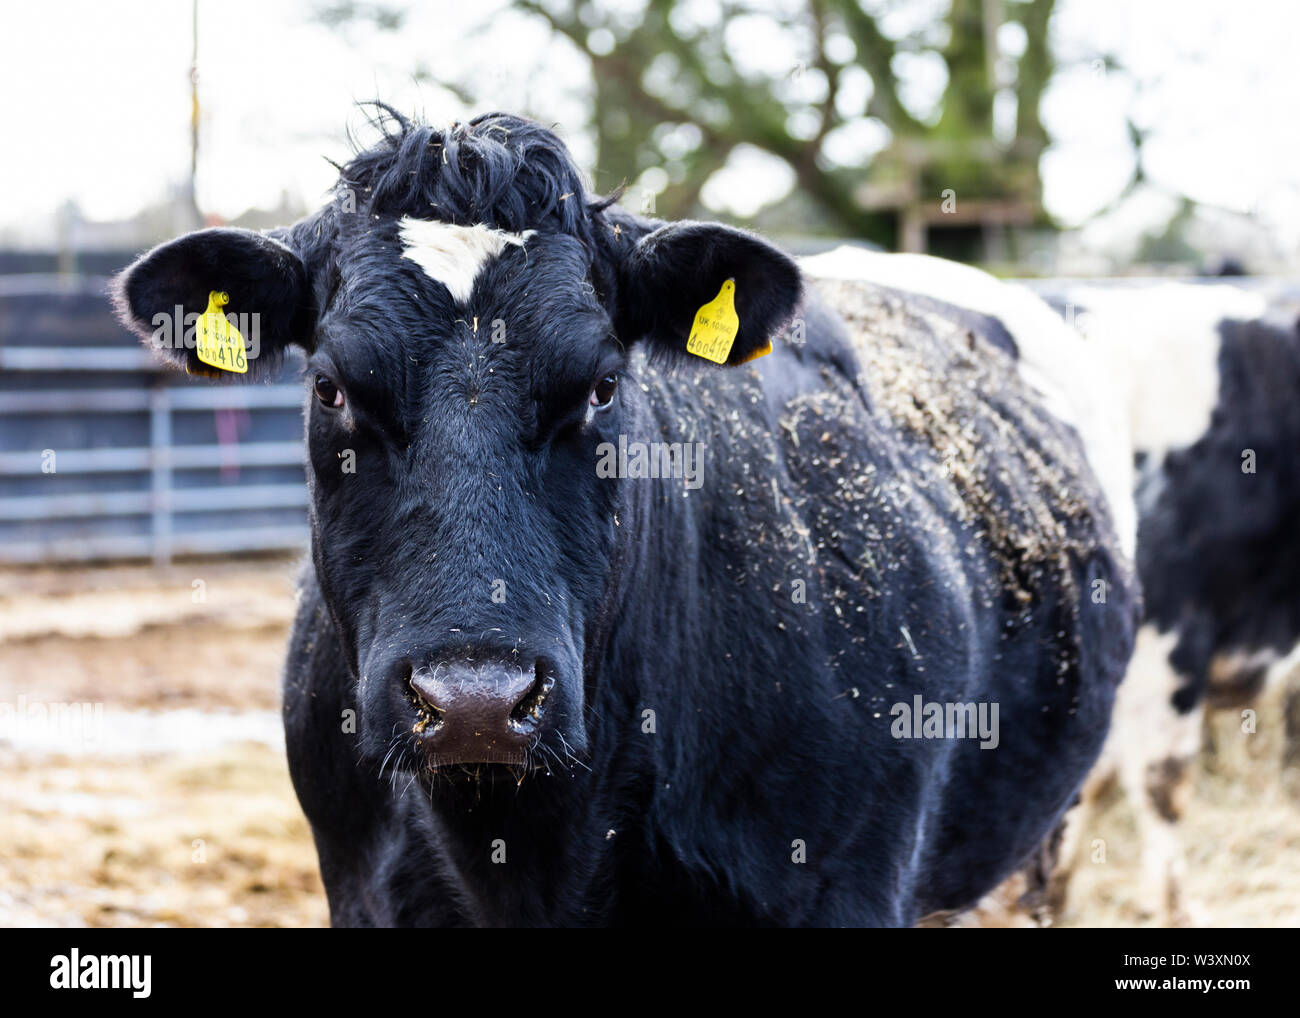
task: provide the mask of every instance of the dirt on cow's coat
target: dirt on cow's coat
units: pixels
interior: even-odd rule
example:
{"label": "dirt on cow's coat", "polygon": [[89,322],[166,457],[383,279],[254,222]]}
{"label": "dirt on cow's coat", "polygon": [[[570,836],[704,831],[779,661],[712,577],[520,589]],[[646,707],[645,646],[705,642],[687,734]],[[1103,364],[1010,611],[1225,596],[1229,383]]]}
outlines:
{"label": "dirt on cow's coat", "polygon": [[[0,570],[0,867],[0,924],[74,926],[301,926],[327,923],[327,912],[308,825],[300,812],[287,775],[278,711],[280,666],[294,603],[294,560],[277,557],[177,564],[161,571],[147,566]],[[1187,851],[1187,891],[1195,919],[1208,926],[1300,926],[1300,772],[1284,770],[1283,687],[1273,687],[1255,704],[1255,733],[1244,732],[1240,712],[1215,714],[1209,722],[1193,799],[1182,827]],[[1136,904],[1137,849],[1129,807],[1116,795],[1103,800],[1091,830],[1106,843],[1105,862],[1083,861],[1060,926],[1150,926]],[[1018,918],[989,912],[981,921],[1000,926]]]}

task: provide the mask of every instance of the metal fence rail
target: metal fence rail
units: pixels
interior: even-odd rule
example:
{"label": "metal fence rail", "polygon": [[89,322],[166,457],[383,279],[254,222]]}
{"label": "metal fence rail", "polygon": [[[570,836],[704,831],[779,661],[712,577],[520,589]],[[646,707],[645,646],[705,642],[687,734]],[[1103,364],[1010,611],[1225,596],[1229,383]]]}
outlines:
{"label": "metal fence rail", "polygon": [[302,386],[293,380],[297,365],[290,362],[271,384],[221,385],[196,382],[163,367],[112,319],[102,278],[29,277],[0,278],[0,564],[148,557],[161,564],[175,556],[303,547],[307,537],[301,422]]}

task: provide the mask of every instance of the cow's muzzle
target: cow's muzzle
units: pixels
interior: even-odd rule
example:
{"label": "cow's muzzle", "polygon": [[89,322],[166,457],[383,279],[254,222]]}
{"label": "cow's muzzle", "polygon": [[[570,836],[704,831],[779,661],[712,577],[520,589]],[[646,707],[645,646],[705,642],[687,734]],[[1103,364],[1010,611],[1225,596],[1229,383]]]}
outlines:
{"label": "cow's muzzle", "polygon": [[528,751],[542,728],[548,699],[556,683],[554,670],[545,659],[538,658],[529,669],[512,662],[490,661],[464,661],[439,663],[413,671],[409,680],[412,701],[417,713],[412,730],[431,765],[490,763],[521,765],[528,763]]}

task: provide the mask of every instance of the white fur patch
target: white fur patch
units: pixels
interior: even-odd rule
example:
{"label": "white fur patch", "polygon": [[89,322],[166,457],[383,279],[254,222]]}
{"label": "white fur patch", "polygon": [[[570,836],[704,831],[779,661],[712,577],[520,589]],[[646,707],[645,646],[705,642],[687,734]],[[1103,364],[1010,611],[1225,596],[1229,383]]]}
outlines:
{"label": "white fur patch", "polygon": [[1225,285],[1208,286],[1179,283],[1162,283],[1137,287],[1071,286],[1063,296],[1074,308],[1074,322],[1113,373],[1114,384],[1123,386],[1134,448],[1161,463],[1167,452],[1192,445],[1208,430],[1219,393],[1220,321],[1226,318],[1253,319],[1265,314],[1267,303],[1263,296]]}
{"label": "white fur patch", "polygon": [[536,232],[532,230],[516,233],[492,229],[482,224],[467,227],[436,221],[404,217],[399,223],[399,236],[404,246],[403,256],[417,263],[430,277],[446,286],[454,300],[463,304],[469,299],[476,279],[489,260],[497,256],[509,245],[523,247],[528,238]]}
{"label": "white fur patch", "polygon": [[1076,331],[1065,324],[1047,304],[1028,290],[1001,281],[979,269],[926,255],[881,253],[847,246],[800,260],[801,269],[811,277],[869,281],[879,285],[924,296],[997,319],[1014,339],[1018,352],[1017,366],[1023,380],[1042,396],[1044,408],[1077,431],[1093,471],[1108,502],[1120,545],[1131,560],[1136,545],[1136,514],[1133,502],[1132,450],[1125,424],[1124,394],[1114,383],[1107,369]]}

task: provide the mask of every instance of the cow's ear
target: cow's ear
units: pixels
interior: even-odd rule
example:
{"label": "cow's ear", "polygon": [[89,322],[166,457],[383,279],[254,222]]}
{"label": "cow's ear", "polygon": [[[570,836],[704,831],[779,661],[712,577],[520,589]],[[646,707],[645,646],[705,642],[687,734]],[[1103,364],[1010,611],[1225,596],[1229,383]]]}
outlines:
{"label": "cow's ear", "polygon": [[724,364],[740,364],[771,351],[771,338],[789,321],[802,301],[802,275],[792,259],[758,236],[719,224],[685,221],[662,226],[642,236],[620,262],[615,328],[626,343],[643,338],[661,352],[695,353]]}
{"label": "cow's ear", "polygon": [[[146,253],[117,277],[113,283],[115,309],[122,322],[162,356],[191,373],[203,375],[252,377],[276,362],[289,344],[308,345],[314,325],[307,271],[302,259],[278,237],[248,230],[219,228],[197,231],[161,245]],[[199,359],[194,327],[196,319],[217,306],[244,339],[247,372],[228,371]]]}

